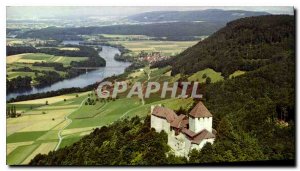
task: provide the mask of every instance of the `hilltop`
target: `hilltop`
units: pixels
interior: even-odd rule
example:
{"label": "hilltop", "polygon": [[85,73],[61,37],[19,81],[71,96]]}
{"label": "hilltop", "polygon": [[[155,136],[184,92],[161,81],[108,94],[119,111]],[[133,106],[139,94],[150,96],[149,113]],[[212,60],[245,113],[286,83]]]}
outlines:
{"label": "hilltop", "polygon": [[[145,35],[164,40],[195,40],[195,36],[207,36],[212,34],[216,31],[225,26],[227,22],[244,17],[266,15],[270,14],[265,12],[259,12],[236,10],[223,10],[211,9],[213,10],[191,11],[162,11],[143,13],[127,17],[130,22],[122,25],[79,27],[69,27],[65,28],[57,27],[50,27],[34,30],[29,30],[22,33],[18,33],[17,38],[36,38],[40,39],[71,40],[80,40],[82,39],[81,35],[106,34],[138,35]],[[15,30],[7,30],[8,33]]]}
{"label": "hilltop", "polygon": [[[270,15],[266,16],[250,17],[240,19],[230,22],[224,27],[206,39],[187,49],[176,57],[165,63],[173,66],[172,74],[174,75],[180,73],[190,74],[206,68],[211,68],[221,73],[226,77],[238,70],[251,71],[283,59],[287,58],[288,54],[292,52],[294,45],[294,39],[295,35],[294,26],[294,17],[286,15]],[[156,66],[163,65],[164,64],[159,64]]]}
{"label": "hilltop", "polygon": [[176,21],[177,22],[181,21],[181,22],[185,21],[206,22],[219,22],[226,23],[230,21],[245,17],[254,16],[267,15],[270,13],[264,12],[247,11],[241,10],[230,10],[210,9],[206,9],[208,10],[192,11],[161,11],[147,12],[139,14],[134,15],[127,17],[128,19],[141,22],[172,22]]}

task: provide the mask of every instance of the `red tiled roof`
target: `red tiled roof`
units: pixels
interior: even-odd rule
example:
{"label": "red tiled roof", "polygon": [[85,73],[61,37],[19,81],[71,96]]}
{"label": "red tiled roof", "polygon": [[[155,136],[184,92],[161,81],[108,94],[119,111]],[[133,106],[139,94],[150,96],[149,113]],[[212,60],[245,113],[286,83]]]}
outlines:
{"label": "red tiled roof", "polygon": [[183,128],[187,128],[189,124],[189,120],[187,116],[186,118],[184,118],[182,122],[181,123],[181,124]]}
{"label": "red tiled roof", "polygon": [[186,121],[186,118],[189,118],[185,115],[181,114],[171,123],[171,127],[180,128],[184,127],[185,123],[183,123],[185,118]]}
{"label": "red tiled roof", "polygon": [[[200,144],[201,141],[205,139],[215,138],[215,134],[211,133],[205,129],[198,133],[197,134],[190,130],[185,128],[182,129],[182,133],[183,133],[189,137],[190,138],[192,143],[196,144]],[[216,132],[214,129],[213,132]]]}
{"label": "red tiled roof", "polygon": [[186,128],[184,128],[183,127],[182,132],[191,138],[192,138],[197,135],[197,134],[190,130]]}
{"label": "red tiled roof", "polygon": [[[180,128],[180,132],[188,136],[192,143],[196,144],[200,144],[201,141],[205,139],[215,138],[215,136],[217,132],[215,129],[212,129],[212,133],[208,131],[205,129],[198,133],[196,133],[187,128],[189,124],[189,117],[185,115],[181,114],[179,116],[172,110],[164,107],[156,106],[153,110],[152,114],[158,117],[165,119],[169,122],[171,127],[178,128]],[[212,115],[204,105],[202,102],[199,102],[192,110],[190,113],[191,116],[196,117],[212,117]]]}
{"label": "red tiled roof", "polygon": [[192,143],[196,144],[200,144],[201,141],[205,139],[215,138],[215,135],[211,133],[205,129],[202,131],[194,137],[193,136]]}
{"label": "red tiled roof", "polygon": [[201,101],[191,110],[192,111],[188,114],[191,114],[189,115],[195,118],[206,117],[212,117],[212,115],[204,105]]}
{"label": "red tiled roof", "polygon": [[152,114],[158,117],[164,118],[165,119],[170,123],[174,121],[177,117],[176,113],[172,110],[164,107],[156,106],[153,110]]}

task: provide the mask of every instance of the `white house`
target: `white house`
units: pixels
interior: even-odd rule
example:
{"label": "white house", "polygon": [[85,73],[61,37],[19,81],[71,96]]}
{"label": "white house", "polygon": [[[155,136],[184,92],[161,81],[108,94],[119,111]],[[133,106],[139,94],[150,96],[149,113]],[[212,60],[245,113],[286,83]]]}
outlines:
{"label": "white house", "polygon": [[154,128],[157,132],[161,132],[163,129],[168,135],[168,144],[172,149],[175,155],[188,157],[189,152],[193,149],[201,150],[203,146],[207,143],[213,144],[215,137],[216,131],[212,127],[212,115],[204,105],[201,101],[191,110],[191,112],[187,115],[182,114],[178,115],[172,110],[159,105],[155,106],[151,106],[151,127]]}

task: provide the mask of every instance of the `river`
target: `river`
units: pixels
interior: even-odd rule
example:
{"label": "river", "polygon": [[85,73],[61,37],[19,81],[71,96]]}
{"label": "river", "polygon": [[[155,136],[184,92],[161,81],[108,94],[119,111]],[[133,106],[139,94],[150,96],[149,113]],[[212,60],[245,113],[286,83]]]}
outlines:
{"label": "river", "polygon": [[[58,90],[64,88],[78,87],[82,88],[93,83],[101,81],[105,78],[115,75],[123,74],[124,70],[132,63],[126,62],[121,62],[114,60],[115,53],[116,54],[120,54],[120,51],[116,48],[108,46],[102,46],[102,51],[98,54],[106,60],[106,67],[101,68],[97,70],[91,71],[90,71],[85,74],[80,75],[71,79],[66,79],[62,81],[60,81],[49,86],[41,88],[32,88],[31,90],[22,92],[15,93],[11,93],[7,94],[6,98],[9,100],[18,96],[22,95],[26,95],[45,92]],[[70,42],[67,43],[70,44]]]}

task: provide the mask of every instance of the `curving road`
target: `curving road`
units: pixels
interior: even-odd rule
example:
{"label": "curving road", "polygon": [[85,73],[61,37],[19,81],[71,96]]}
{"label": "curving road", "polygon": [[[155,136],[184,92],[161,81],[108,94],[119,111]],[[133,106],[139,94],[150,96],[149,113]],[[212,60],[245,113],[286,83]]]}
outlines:
{"label": "curving road", "polygon": [[84,103],[87,98],[88,100],[88,97],[84,99],[81,103],[79,107],[75,110],[71,112],[65,116],[65,121],[68,121],[68,124],[63,127],[63,128],[59,130],[58,135],[59,141],[55,149],[55,151],[58,150],[59,147],[64,137],[61,136],[62,131],[73,122],[72,121],[70,118],[67,117],[70,115],[74,112],[78,110],[80,108],[81,108]]}
{"label": "curving road", "polygon": [[[64,126],[64,127],[59,130],[58,135],[59,141],[55,149],[55,151],[58,150],[59,147],[64,137],[63,138],[61,134],[64,129],[72,123],[72,120],[69,118],[67,117],[76,111],[81,108],[84,103],[88,98],[88,97],[84,99],[81,103],[79,107],[75,110],[71,112],[65,116],[65,121],[68,121],[68,124]],[[143,106],[144,104],[145,106],[144,98],[142,98],[142,105],[131,109],[125,112],[120,118],[122,118],[130,112],[138,108]],[[149,81],[151,77],[150,74],[151,74],[151,70],[147,73],[148,79],[147,77],[147,81]],[[106,103],[105,105],[100,108],[102,108],[108,104]]]}

